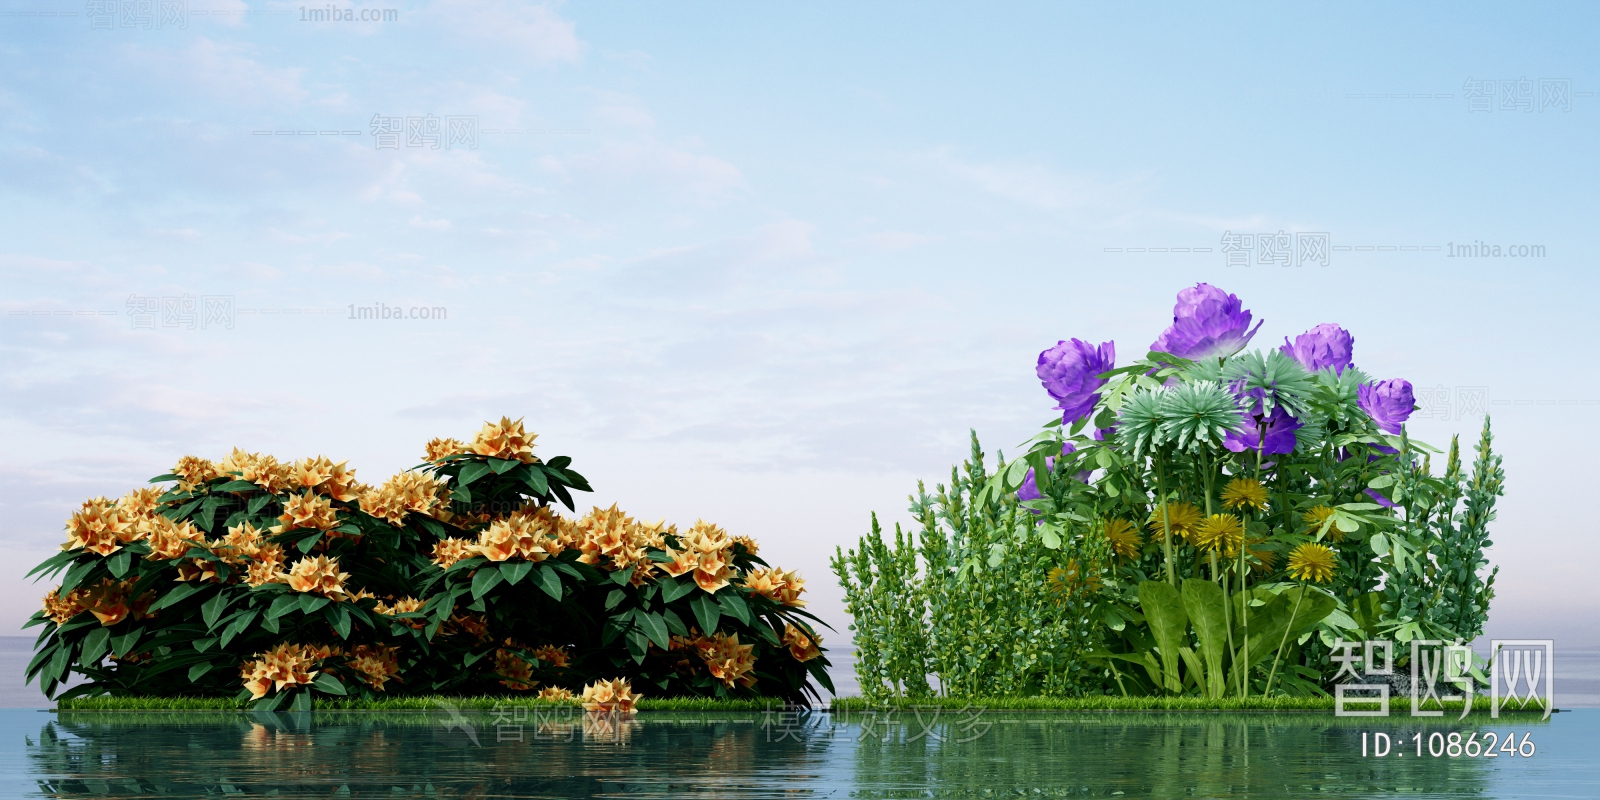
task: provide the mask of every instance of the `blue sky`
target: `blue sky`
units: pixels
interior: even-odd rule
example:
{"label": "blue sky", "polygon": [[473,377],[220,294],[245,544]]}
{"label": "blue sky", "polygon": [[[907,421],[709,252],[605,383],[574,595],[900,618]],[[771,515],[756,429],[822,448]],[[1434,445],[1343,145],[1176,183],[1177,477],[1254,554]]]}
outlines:
{"label": "blue sky", "polygon": [[[1126,360],[1164,328],[1176,290],[1203,280],[1237,293],[1265,324],[1262,346],[1328,321],[1351,329],[1362,368],[1443,392],[1412,433],[1443,447],[1453,431],[1474,440],[1485,409],[1492,414],[1509,476],[1491,555],[1502,568],[1490,632],[1595,648],[1600,545],[1580,509],[1600,428],[1600,390],[1590,369],[1600,100],[1593,6],[1353,5],[1331,10],[1275,5],[864,4],[379,2],[354,8],[396,10],[394,22],[302,22],[299,4],[187,0],[182,24],[97,28],[86,4],[0,0],[0,443],[0,539],[13,555],[0,570],[0,628],[20,625],[44,589],[18,579],[61,540],[61,523],[84,496],[120,494],[189,452],[218,458],[235,444],[291,459],[325,452],[373,483],[416,463],[427,438],[470,435],[486,418],[525,417],[546,455],[569,453],[598,490],[593,501],[687,524],[700,516],[761,540],[773,562],[803,571],[823,616],[845,629],[826,556],[864,532],[870,511],[898,521],[917,479],[940,480],[976,428],[990,449],[1012,448],[1049,417],[1050,402],[1032,373],[1037,352],[1066,337],[1115,341]],[[1223,235],[1328,233],[1329,264],[1228,266]],[[128,303],[186,296],[232,298],[233,327],[156,318],[142,330]],[[466,124],[477,140],[378,147],[373,117]],[[350,306],[445,309],[444,319],[349,320]],[[1451,258],[1451,245],[1542,246],[1542,258]],[[1487,110],[1471,105],[1479,81],[1492,81]]]}

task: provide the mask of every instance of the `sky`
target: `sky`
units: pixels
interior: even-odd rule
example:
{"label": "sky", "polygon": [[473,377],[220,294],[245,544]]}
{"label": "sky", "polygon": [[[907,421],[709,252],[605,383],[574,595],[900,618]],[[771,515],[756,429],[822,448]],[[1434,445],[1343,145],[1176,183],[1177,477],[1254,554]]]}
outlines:
{"label": "sky", "polygon": [[1593,360],[1600,64],[1592,51],[1600,10],[1587,4],[1347,4],[1328,9],[1276,4],[435,2],[308,5],[230,0],[0,1],[0,545],[0,631],[19,628],[48,587],[22,575],[59,546],[64,521],[85,497],[121,495],[190,453],[219,459],[235,446],[288,459],[328,454],[373,484],[417,463],[430,437],[469,437],[486,419],[523,418],[546,458],[565,453],[597,489],[585,502],[686,525],[701,517],[761,541],[765,558],[804,574],[815,609],[846,639],[848,622],[827,559],[866,532],[870,514],[901,523],[917,480],[945,481],[975,429],[989,452],[1014,449],[1052,415],[1033,369],[1038,353],[1065,338],[1114,342],[1125,364],[1162,332],[1178,290],[1204,280],[1237,294],[1264,324],[1254,343],[1266,347],[1327,321],[1354,333],[1356,363],[1377,378],[1408,378],[1425,404],[1408,429],[1433,445],[1475,441],[1487,412],[1508,474],[1489,556],[1499,568],[1489,636],[1557,639],[1557,648],[1600,648],[1600,540],[1586,508],[1600,416]]}

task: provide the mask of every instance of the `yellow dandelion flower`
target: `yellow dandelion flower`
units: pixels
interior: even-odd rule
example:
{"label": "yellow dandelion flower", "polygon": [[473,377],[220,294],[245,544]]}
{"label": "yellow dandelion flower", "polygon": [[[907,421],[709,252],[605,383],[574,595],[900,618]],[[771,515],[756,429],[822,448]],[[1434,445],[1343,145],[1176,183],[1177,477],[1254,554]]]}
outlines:
{"label": "yellow dandelion flower", "polygon": [[1066,566],[1053,568],[1047,575],[1047,584],[1049,591],[1062,601],[1073,599],[1081,595],[1098,593],[1104,585],[1097,569],[1090,568],[1085,569],[1077,559],[1070,559]]}
{"label": "yellow dandelion flower", "polygon": [[1255,546],[1266,542],[1265,538],[1250,539],[1246,554],[1254,560],[1250,564],[1251,574],[1265,575],[1270,574],[1276,570],[1278,559],[1278,553],[1272,550]]}
{"label": "yellow dandelion flower", "polygon": [[1291,552],[1287,565],[1289,574],[1296,579],[1322,583],[1330,581],[1336,566],[1336,557],[1331,549],[1323,545],[1309,542],[1300,545]]}
{"label": "yellow dandelion flower", "polygon": [[1150,520],[1145,525],[1155,533],[1163,530],[1163,507],[1165,510],[1166,521],[1173,533],[1187,540],[1193,530],[1201,521],[1201,511],[1192,504],[1184,502],[1175,502],[1153,506]]}
{"label": "yellow dandelion flower", "polygon": [[1238,477],[1229,482],[1222,493],[1222,500],[1226,507],[1237,510],[1247,508],[1254,508],[1258,510],[1265,510],[1267,503],[1267,492],[1265,488],[1260,482],[1250,478]]}
{"label": "yellow dandelion flower", "polygon": [[1121,519],[1111,519],[1106,522],[1105,532],[1112,550],[1118,557],[1128,559],[1135,559],[1139,556],[1143,541],[1137,527],[1131,522]]}
{"label": "yellow dandelion flower", "polygon": [[[1302,519],[1309,527],[1312,535],[1319,535],[1328,519],[1334,515],[1334,509],[1326,505],[1319,505],[1310,509],[1302,514]],[[1328,525],[1326,537],[1336,543],[1343,541],[1345,534],[1337,525],[1338,524]]]}
{"label": "yellow dandelion flower", "polygon": [[1193,539],[1194,545],[1202,550],[1220,550],[1225,555],[1231,556],[1239,552],[1239,545],[1244,542],[1244,522],[1232,514],[1213,514],[1195,527]]}

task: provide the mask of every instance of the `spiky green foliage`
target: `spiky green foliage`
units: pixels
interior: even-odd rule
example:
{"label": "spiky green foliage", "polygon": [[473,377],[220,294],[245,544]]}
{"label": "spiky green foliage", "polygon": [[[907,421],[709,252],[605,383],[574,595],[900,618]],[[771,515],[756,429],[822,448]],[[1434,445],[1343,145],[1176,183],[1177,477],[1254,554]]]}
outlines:
{"label": "spiky green foliage", "polygon": [[1162,392],[1160,411],[1161,415],[1160,437],[1163,443],[1171,442],[1177,450],[1197,453],[1207,448],[1220,449],[1226,432],[1240,430],[1242,413],[1236,398],[1220,384],[1210,381],[1192,381]]}
{"label": "spiky green foliage", "polygon": [[1282,406],[1296,418],[1307,417],[1309,410],[1309,399],[1316,387],[1315,381],[1307,370],[1296,360],[1276,349],[1242,353],[1228,360],[1223,371],[1226,380],[1240,395],[1258,400],[1259,406],[1248,411],[1263,416],[1270,415],[1276,407]]}

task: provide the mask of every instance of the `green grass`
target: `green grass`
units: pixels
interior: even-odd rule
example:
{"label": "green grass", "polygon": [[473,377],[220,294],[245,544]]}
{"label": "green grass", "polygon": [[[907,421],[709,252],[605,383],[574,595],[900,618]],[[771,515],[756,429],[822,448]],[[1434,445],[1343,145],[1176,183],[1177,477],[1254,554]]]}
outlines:
{"label": "green grass", "polygon": [[[1334,711],[1336,702],[1330,697],[1274,697],[1228,698],[1213,700],[1195,697],[1092,696],[1077,698],[1042,697],[962,698],[957,697],[893,698],[873,703],[859,697],[834,698],[830,708],[839,711],[861,711],[895,709],[981,710],[996,711],[1098,711],[1102,712],[1135,711]],[[1390,701],[1390,714],[1410,714],[1409,697]],[[1490,698],[1477,697],[1473,707],[1474,712],[1490,710]],[[1347,697],[1347,710],[1373,710],[1376,704],[1362,705]],[[1443,711],[1460,713],[1462,706],[1461,701],[1443,703]],[[1525,711],[1542,713],[1544,708],[1531,705]],[[1502,712],[1520,713],[1521,709],[1503,707]],[[1438,705],[1430,704],[1427,708],[1436,709]]]}
{"label": "green grass", "polygon": [[[317,710],[382,711],[415,711],[440,710],[440,702],[458,709],[490,710],[497,705],[508,708],[544,708],[577,707],[578,701],[545,701],[530,697],[500,696],[439,697],[431,696],[416,696],[370,700],[327,698],[316,698],[313,706]],[[178,697],[100,696],[67,699],[58,703],[57,710],[92,711],[144,711],[249,710],[252,702],[219,697]],[[675,711],[698,712],[751,711],[782,708],[784,701],[776,699],[723,699],[695,697],[665,698],[644,697],[637,703],[640,711]]]}
{"label": "green grass", "polygon": [[[1330,712],[1336,708],[1332,697],[1284,697],[1210,700],[1194,697],[1140,697],[1096,696],[1079,698],[1037,697],[983,698],[934,697],[924,698],[897,698],[871,703],[860,697],[834,698],[828,707],[836,711],[860,711],[898,709],[1107,712],[1195,711]],[[497,706],[528,709],[575,707],[578,701],[544,701],[529,697],[507,696],[413,696],[372,700],[317,698],[313,708],[326,711],[438,711],[442,702],[461,710],[489,710]],[[102,697],[73,698],[59,702],[58,711],[177,711],[250,710],[251,702],[215,697]],[[784,701],[774,699],[721,699],[697,697],[661,698],[644,697],[638,702],[639,711],[686,712],[745,712],[781,709]],[[1409,699],[1391,700],[1390,714],[1409,714]],[[1489,698],[1478,697],[1473,711],[1489,711]],[[1460,713],[1461,702],[1446,702],[1443,707],[1446,712]],[[1523,713],[1522,709],[1502,707],[1502,713]],[[1542,713],[1542,707],[1530,705],[1526,713]],[[1372,708],[1353,704],[1346,707],[1357,710]]]}

